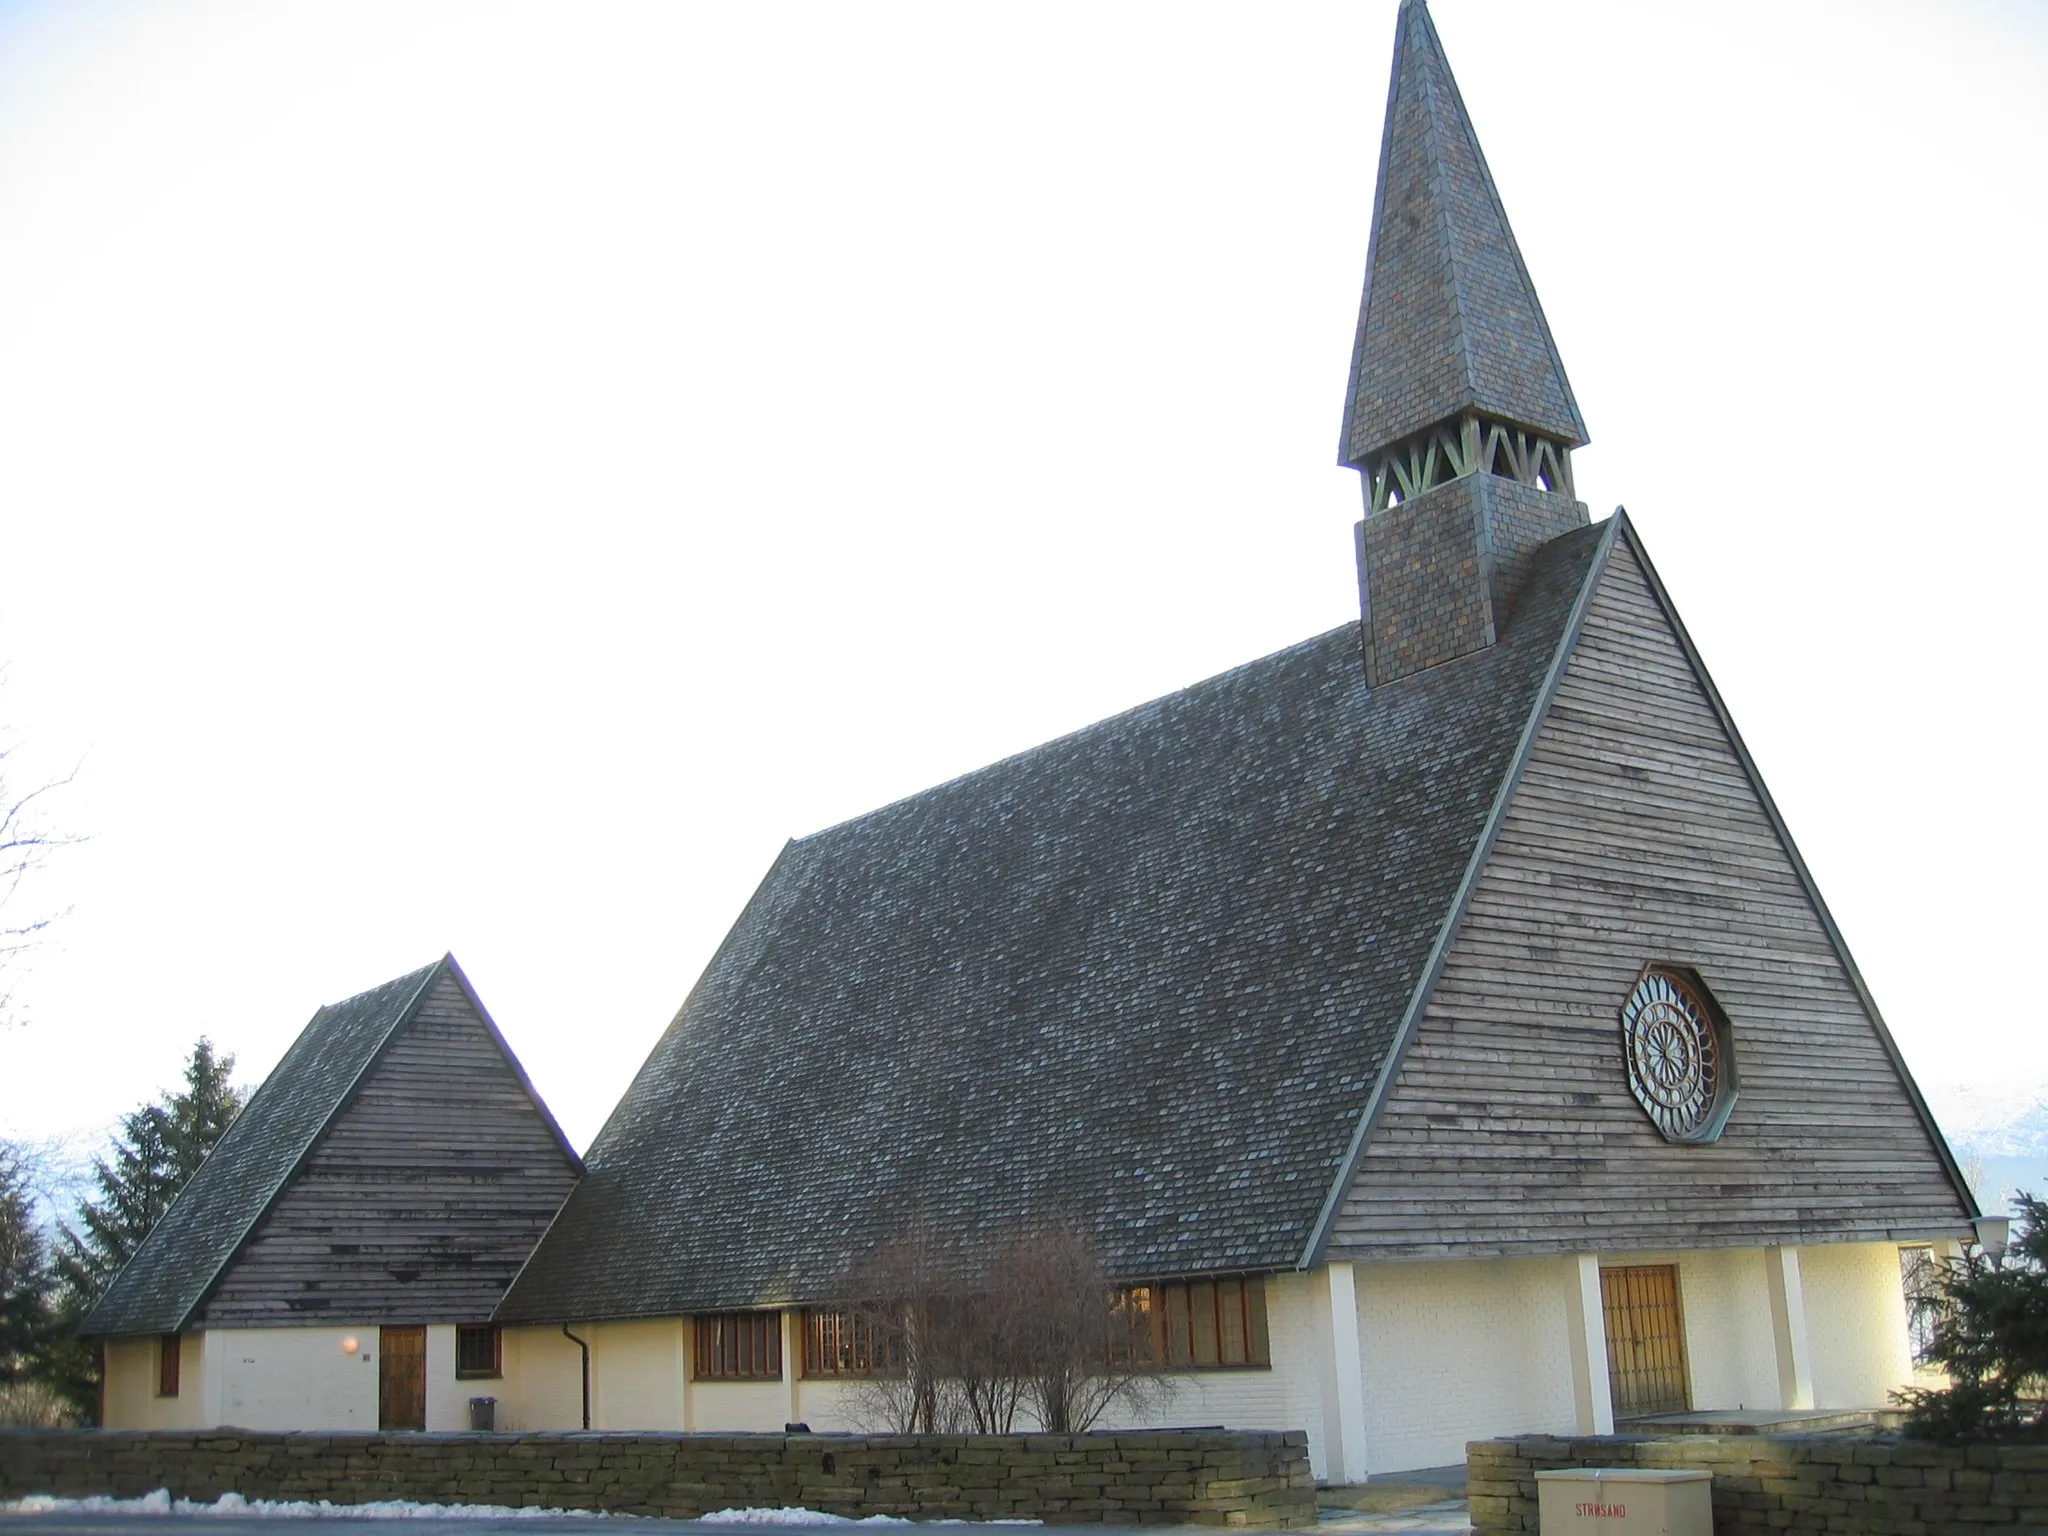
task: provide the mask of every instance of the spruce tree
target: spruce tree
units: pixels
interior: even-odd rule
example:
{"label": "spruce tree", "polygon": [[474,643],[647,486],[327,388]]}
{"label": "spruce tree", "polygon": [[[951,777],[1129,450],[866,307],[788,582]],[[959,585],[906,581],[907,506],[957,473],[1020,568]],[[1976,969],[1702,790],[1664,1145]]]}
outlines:
{"label": "spruce tree", "polygon": [[32,1377],[48,1343],[52,1325],[48,1302],[55,1285],[43,1233],[37,1223],[30,1155],[12,1143],[0,1142],[0,1388],[10,1388]]}
{"label": "spruce tree", "polygon": [[79,1203],[76,1226],[62,1226],[55,1262],[59,1289],[60,1340],[47,1353],[47,1377],[78,1413],[91,1419],[97,1412],[100,1367],[98,1346],[75,1340],[75,1329],[230,1126],[243,1100],[230,1081],[235,1058],[217,1055],[209,1039],[200,1038],[185,1066],[183,1087],[122,1117],[108,1156],[96,1160],[93,1177],[97,1192]]}
{"label": "spruce tree", "polygon": [[1943,1389],[1916,1389],[1897,1395],[1908,1408],[1907,1431],[1916,1437],[1941,1440],[2048,1439],[2048,1203],[2022,1193],[2016,1234],[2005,1255],[1995,1261],[1975,1251],[1941,1266],[1933,1287],[1933,1341],[1927,1359],[1947,1372],[1952,1385]]}

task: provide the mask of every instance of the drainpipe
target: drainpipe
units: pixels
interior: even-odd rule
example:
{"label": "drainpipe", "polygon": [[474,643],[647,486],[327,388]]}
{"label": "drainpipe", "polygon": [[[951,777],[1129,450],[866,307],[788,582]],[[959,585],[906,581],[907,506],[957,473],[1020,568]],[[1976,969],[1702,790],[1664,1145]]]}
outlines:
{"label": "drainpipe", "polygon": [[590,1404],[590,1348],[588,1343],[571,1331],[567,1322],[561,1325],[561,1333],[580,1348],[582,1356],[582,1429],[587,1432],[591,1427]]}

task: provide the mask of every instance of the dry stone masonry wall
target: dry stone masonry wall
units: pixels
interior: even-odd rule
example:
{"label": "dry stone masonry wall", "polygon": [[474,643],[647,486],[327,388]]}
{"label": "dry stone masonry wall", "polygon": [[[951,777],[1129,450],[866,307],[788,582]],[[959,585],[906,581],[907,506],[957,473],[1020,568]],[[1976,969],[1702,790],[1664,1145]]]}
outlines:
{"label": "dry stone masonry wall", "polygon": [[1908,1441],[1808,1435],[1802,1436],[1519,1438],[1472,1442],[1467,1449],[1471,1520],[1478,1536],[1537,1536],[1537,1470],[1566,1467],[1696,1468],[1712,1472],[1715,1536],[1761,1536],[1785,1532],[1855,1533],[1859,1536],[1939,1536],[1946,1532],[2048,1531],[2048,1445],[1937,1446]]}
{"label": "dry stone masonry wall", "polygon": [[1317,1509],[1305,1438],[1301,1432],[1178,1431],[1002,1436],[261,1433],[229,1429],[181,1432],[0,1429],[0,1501],[31,1495],[135,1497],[165,1487],[175,1497],[211,1501],[230,1491],[252,1498],[358,1503],[386,1499],[596,1510],[686,1518],[728,1508],[799,1506],[852,1517],[882,1514],[921,1518],[1037,1518],[1052,1522],[1169,1523],[1279,1528],[1314,1524]]}

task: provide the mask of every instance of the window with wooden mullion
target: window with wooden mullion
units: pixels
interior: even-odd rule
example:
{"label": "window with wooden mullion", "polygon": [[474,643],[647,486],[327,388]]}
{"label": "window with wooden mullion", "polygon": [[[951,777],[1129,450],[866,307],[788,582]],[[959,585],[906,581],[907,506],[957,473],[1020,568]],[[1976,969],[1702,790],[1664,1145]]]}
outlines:
{"label": "window with wooden mullion", "polygon": [[699,1315],[695,1321],[695,1356],[693,1377],[702,1380],[774,1380],[782,1378],[781,1316],[779,1312],[747,1311]]}
{"label": "window with wooden mullion", "polygon": [[157,1396],[175,1398],[180,1392],[181,1358],[182,1347],[181,1336],[176,1334],[161,1335],[159,1342],[159,1374]]}
{"label": "window with wooden mullion", "polygon": [[887,1340],[879,1333],[874,1320],[854,1312],[812,1308],[803,1314],[804,1330],[803,1372],[806,1377],[872,1377],[898,1374]]}
{"label": "window with wooden mullion", "polygon": [[[1262,1276],[1183,1282],[1163,1282],[1125,1289],[1122,1303],[1143,1315],[1149,1324],[1149,1357],[1137,1363],[1170,1370],[1226,1368],[1270,1365],[1270,1351]],[[1138,1337],[1144,1340],[1147,1331],[1140,1327]]]}
{"label": "window with wooden mullion", "polygon": [[502,1337],[498,1328],[489,1324],[457,1325],[456,1330],[456,1379],[481,1379],[496,1378],[502,1376]]}

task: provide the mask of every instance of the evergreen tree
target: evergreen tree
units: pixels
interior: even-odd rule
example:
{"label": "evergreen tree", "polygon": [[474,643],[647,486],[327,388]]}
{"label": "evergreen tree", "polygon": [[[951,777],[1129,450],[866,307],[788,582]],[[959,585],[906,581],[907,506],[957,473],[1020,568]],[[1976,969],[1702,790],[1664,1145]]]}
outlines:
{"label": "evergreen tree", "polygon": [[55,1283],[43,1234],[37,1224],[29,1155],[12,1143],[0,1142],[0,1388],[12,1387],[31,1377],[49,1342],[52,1325],[49,1302]]}
{"label": "evergreen tree", "polygon": [[1996,1262],[1977,1252],[1943,1264],[1935,1279],[1932,1298],[1933,1341],[1927,1359],[1948,1372],[1952,1385],[1944,1389],[1916,1389],[1897,1395],[1908,1408],[1907,1432],[1918,1437],[1943,1440],[2048,1439],[2048,1203],[2022,1193],[2017,1233],[2006,1254]]}
{"label": "evergreen tree", "polygon": [[79,1203],[77,1227],[62,1226],[57,1255],[59,1341],[46,1352],[48,1380],[81,1415],[96,1416],[100,1368],[98,1347],[76,1340],[75,1329],[230,1126],[243,1101],[230,1082],[235,1058],[217,1055],[209,1039],[201,1037],[186,1064],[183,1088],[123,1116],[108,1157],[97,1158],[93,1177],[98,1192]]}

